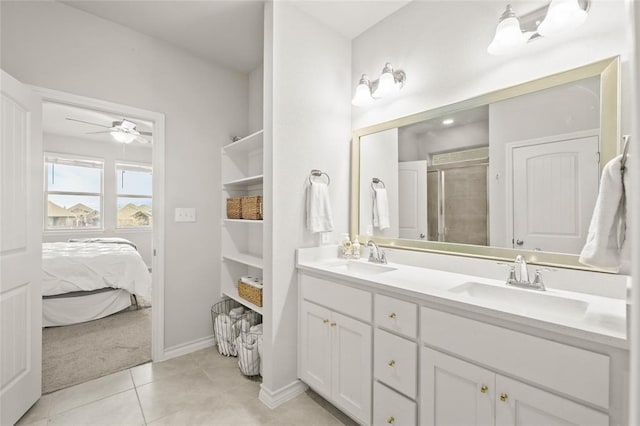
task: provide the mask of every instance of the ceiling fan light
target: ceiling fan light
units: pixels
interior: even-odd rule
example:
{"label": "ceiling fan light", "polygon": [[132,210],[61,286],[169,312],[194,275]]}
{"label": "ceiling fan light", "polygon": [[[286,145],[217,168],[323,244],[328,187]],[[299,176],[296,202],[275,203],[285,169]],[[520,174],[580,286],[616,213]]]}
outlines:
{"label": "ceiling fan light", "polygon": [[137,137],[135,134],[126,133],[121,131],[111,131],[110,133],[113,138],[117,141],[121,143],[128,144],[134,141]]}
{"label": "ceiling fan light", "polygon": [[588,15],[587,11],[581,8],[577,0],[552,0],[549,5],[547,13],[544,19],[537,28],[537,32],[541,35],[547,37],[555,36],[574,29],[584,23]]}

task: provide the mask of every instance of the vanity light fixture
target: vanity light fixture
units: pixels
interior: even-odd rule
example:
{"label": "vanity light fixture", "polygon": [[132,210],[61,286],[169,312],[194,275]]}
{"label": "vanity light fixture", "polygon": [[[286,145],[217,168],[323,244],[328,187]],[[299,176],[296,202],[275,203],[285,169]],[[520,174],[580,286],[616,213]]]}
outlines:
{"label": "vanity light fixture", "polygon": [[499,20],[495,35],[487,50],[489,54],[496,55],[508,54],[514,52],[527,43],[541,37],[550,37],[570,31],[578,27],[586,20],[591,4],[591,0],[552,0],[548,5],[533,11],[520,17],[516,15],[509,3]]}
{"label": "vanity light fixture", "polygon": [[370,104],[375,100],[397,93],[403,87],[406,80],[406,75],[404,71],[400,70],[395,70],[390,63],[386,63],[382,71],[381,77],[377,80],[371,81],[367,75],[363,74],[356,89],[352,102],[353,106],[364,106]]}

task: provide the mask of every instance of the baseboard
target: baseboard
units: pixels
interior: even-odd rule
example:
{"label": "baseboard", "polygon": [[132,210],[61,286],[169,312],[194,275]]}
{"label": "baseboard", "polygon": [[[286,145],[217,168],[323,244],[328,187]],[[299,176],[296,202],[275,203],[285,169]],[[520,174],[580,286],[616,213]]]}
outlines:
{"label": "baseboard", "polygon": [[173,346],[164,350],[163,356],[162,360],[166,360],[188,354],[195,351],[213,346],[215,342],[213,335],[202,338],[193,341]]}
{"label": "baseboard", "polygon": [[275,391],[268,390],[262,383],[259,394],[259,398],[261,402],[271,409],[273,409],[303,393],[308,389],[308,386],[300,380],[297,380]]}

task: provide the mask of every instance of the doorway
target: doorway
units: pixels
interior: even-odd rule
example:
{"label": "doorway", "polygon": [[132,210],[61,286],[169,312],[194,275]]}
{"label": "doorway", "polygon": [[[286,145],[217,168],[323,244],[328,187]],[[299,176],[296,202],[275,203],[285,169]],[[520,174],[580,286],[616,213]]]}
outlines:
{"label": "doorway", "polygon": [[[43,135],[45,176],[43,242],[55,244],[64,241],[93,249],[95,243],[105,249],[111,247],[117,252],[127,250],[136,252],[138,259],[127,265],[126,278],[137,277],[136,286],[141,282],[145,272],[149,277],[148,292],[142,287],[104,292],[98,291],[82,295],[95,298],[97,304],[104,307],[86,313],[88,320],[96,314],[96,320],[82,322],[83,306],[80,302],[79,323],[64,324],[43,330],[44,394],[57,388],[47,386],[47,348],[62,349],[61,345],[47,346],[51,343],[86,332],[108,349],[110,338],[118,359],[87,372],[87,380],[147,361],[162,359],[164,343],[164,265],[163,258],[164,234],[164,114],[128,106],[41,88],[33,88],[43,101]],[[87,187],[91,179],[86,178],[83,185],[76,188],[60,187],[61,179],[68,178],[70,171],[99,176],[100,185],[95,188]],[[57,316],[48,317],[48,306],[44,298],[45,327],[50,318],[56,326]],[[92,348],[92,359],[109,358],[100,354],[101,348]],[[85,381],[80,374],[75,383],[67,383],[63,387]],[[47,259],[45,255],[42,265],[47,275]],[[76,345],[89,349],[76,338]],[[59,216],[63,213],[71,217],[65,219]]]}

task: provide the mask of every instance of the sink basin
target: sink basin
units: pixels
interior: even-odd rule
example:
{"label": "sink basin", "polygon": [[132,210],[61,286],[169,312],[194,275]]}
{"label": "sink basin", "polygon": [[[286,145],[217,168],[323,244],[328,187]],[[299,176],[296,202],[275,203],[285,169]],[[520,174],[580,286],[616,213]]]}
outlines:
{"label": "sink basin", "polygon": [[349,273],[363,275],[375,275],[392,271],[397,270],[395,267],[384,264],[379,264],[354,260],[344,260],[342,261],[328,262],[324,264],[337,272]]}
{"label": "sink basin", "polygon": [[502,305],[507,309],[523,315],[542,316],[582,317],[587,311],[589,304],[584,301],[532,290],[509,287],[507,285],[499,286],[473,282],[468,282],[449,289],[450,292],[459,294],[478,301],[489,302]]}

